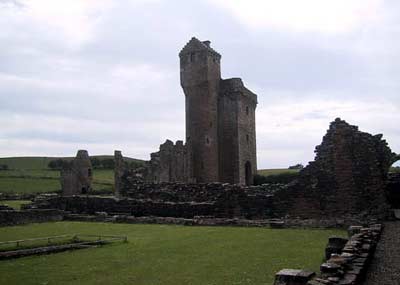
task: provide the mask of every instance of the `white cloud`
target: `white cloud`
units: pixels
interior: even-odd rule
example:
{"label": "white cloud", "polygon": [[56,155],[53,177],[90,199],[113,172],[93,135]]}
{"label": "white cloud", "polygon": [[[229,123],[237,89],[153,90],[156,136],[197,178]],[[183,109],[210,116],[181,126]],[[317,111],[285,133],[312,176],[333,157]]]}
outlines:
{"label": "white cloud", "polygon": [[259,167],[263,168],[270,167],[288,167],[290,163],[301,163],[305,164],[314,159],[314,148],[321,143],[322,138],[332,121],[338,117],[353,125],[359,126],[359,130],[373,134],[383,133],[386,140],[393,151],[400,152],[400,134],[396,124],[400,119],[400,113],[397,106],[390,102],[384,100],[372,102],[362,102],[350,98],[346,100],[321,100],[316,97],[295,102],[291,100],[283,100],[272,105],[263,104],[257,111],[257,138]]}
{"label": "white cloud", "polygon": [[297,32],[345,33],[360,28],[366,23],[373,24],[371,23],[380,19],[380,10],[383,4],[383,0],[282,0],[210,0],[210,3],[215,3],[221,7],[230,10],[241,22],[250,27],[258,29],[263,28],[291,30]]}
{"label": "white cloud", "polygon": [[[63,41],[68,47],[73,49],[78,48],[82,45],[92,40],[96,23],[100,18],[102,13],[110,7],[112,1],[106,0],[38,0],[21,0],[16,3],[21,3],[16,9],[12,9],[10,2],[2,10],[0,14],[3,19],[11,20],[15,24],[25,28],[35,26],[37,33],[49,35],[51,38]],[[8,35],[12,34],[12,30],[6,29]]]}

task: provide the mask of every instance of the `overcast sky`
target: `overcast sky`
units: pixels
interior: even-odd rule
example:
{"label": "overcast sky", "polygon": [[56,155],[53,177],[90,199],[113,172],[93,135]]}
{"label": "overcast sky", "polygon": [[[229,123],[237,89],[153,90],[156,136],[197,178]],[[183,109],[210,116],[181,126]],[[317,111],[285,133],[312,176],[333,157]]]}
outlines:
{"label": "overcast sky", "polygon": [[114,149],[121,149],[125,155],[146,160],[168,138],[174,141],[185,137],[184,96],[179,81],[179,51],[192,36],[210,41],[213,48],[222,54],[222,74],[224,78],[241,77],[247,87],[257,94],[259,102],[256,113],[258,164],[259,168],[285,167],[314,160],[314,147],[320,143],[330,123],[338,116],[366,132],[383,134],[393,151],[400,152],[400,1],[396,0],[235,0],[184,1],[178,0],[40,0],[24,1],[0,0],[0,156],[44,155],[49,156],[73,156],[78,149],[87,149],[90,154],[112,154]]}

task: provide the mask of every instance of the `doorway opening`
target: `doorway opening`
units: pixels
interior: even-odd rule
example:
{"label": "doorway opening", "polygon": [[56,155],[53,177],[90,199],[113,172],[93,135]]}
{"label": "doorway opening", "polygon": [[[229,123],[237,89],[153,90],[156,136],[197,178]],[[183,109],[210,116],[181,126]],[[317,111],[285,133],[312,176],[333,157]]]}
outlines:
{"label": "doorway opening", "polygon": [[248,160],[245,164],[245,182],[247,186],[248,184],[248,186],[253,184],[253,176],[251,164]]}

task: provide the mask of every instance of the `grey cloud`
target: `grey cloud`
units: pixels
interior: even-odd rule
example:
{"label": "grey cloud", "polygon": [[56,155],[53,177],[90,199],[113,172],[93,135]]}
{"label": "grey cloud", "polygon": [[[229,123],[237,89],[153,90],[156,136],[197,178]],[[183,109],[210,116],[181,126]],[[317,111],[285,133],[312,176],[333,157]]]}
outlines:
{"label": "grey cloud", "polygon": [[[229,13],[207,2],[174,0],[145,3],[114,1],[110,9],[92,14],[93,32],[87,42],[72,46],[52,28],[29,19],[16,19],[14,15],[0,20],[0,24],[5,32],[0,35],[0,122],[7,122],[16,128],[0,137],[0,146],[6,146],[1,140],[26,141],[47,141],[50,152],[69,151],[75,146],[86,144],[97,151],[112,152],[107,148],[121,146],[137,149],[121,149],[126,153],[145,157],[167,138],[175,140],[184,138],[184,97],[179,84],[179,50],[193,36],[211,40],[213,47],[222,54],[222,77],[242,77],[246,85],[259,94],[259,126],[258,146],[260,167],[283,166],[312,159],[314,149],[328,125],[316,132],[316,127],[333,119],[330,114],[315,107],[300,113],[290,110],[296,108],[296,101],[317,99],[343,102],[350,99],[372,105],[376,102],[386,101],[400,109],[399,94],[400,59],[398,53],[400,20],[391,14],[384,26],[371,27],[349,37],[296,34],[273,29],[249,30]],[[264,107],[282,103],[283,99],[288,106],[284,113],[274,113],[274,116],[290,117],[289,124],[279,133],[277,127],[271,128],[270,121],[280,121],[260,112],[272,111]],[[399,149],[399,135],[394,126],[381,126],[395,148]],[[296,124],[301,125],[301,130],[309,129],[309,135],[295,141],[293,137],[302,135],[296,132]],[[25,122],[37,115],[43,116],[24,126],[12,119],[15,115]],[[360,129],[381,128],[366,118]],[[25,148],[29,154],[43,152],[40,146],[34,147],[30,145]],[[6,4],[9,9],[21,9],[10,1],[2,0],[0,5]],[[356,50],[360,46],[371,47],[365,54]],[[115,72],[121,67],[127,70],[126,75]],[[80,122],[86,122],[87,133],[80,127]],[[395,114],[384,119],[395,121]],[[65,124],[58,120],[69,120]],[[24,144],[17,144],[23,150]],[[10,153],[17,150],[8,148]],[[399,5],[394,2],[386,5]]]}

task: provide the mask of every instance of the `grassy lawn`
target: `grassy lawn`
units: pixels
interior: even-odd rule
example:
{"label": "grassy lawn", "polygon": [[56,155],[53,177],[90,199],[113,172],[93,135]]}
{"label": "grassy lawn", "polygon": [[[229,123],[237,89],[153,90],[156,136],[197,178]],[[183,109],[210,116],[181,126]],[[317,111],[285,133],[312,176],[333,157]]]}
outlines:
{"label": "grassy lawn", "polygon": [[300,171],[296,169],[287,169],[281,168],[283,169],[262,169],[257,171],[258,174],[266,176],[271,175],[275,175],[285,173],[296,173]]}
{"label": "grassy lawn", "polygon": [[3,205],[7,205],[15,209],[16,210],[20,210],[22,205],[29,204],[32,202],[29,200],[2,200],[4,201],[0,201],[0,204]]}
{"label": "grassy lawn", "polygon": [[59,222],[55,223],[34,224],[1,228],[0,241],[75,233],[128,235],[128,243],[117,243],[99,248],[87,249],[48,255],[27,257],[13,260],[0,261],[0,284],[147,284],[272,284],[276,272],[283,268],[303,268],[318,270],[328,237],[332,235],[345,235],[345,231],[333,230],[302,230],[225,227],[191,227],[164,225],[138,225],[103,223]]}
{"label": "grassy lawn", "polygon": [[114,170],[107,169],[105,170],[99,169],[95,169],[93,173],[94,182],[101,183],[105,183],[114,184]]}
{"label": "grassy lawn", "polygon": [[48,163],[55,158],[45,157],[8,157],[6,158],[0,158],[0,164],[3,164],[8,165],[9,169],[45,169],[48,167]]}
{"label": "grassy lawn", "polygon": [[[60,172],[51,170],[41,169],[21,169],[19,170],[12,170],[0,171],[0,192],[7,193],[25,193],[52,192],[60,190],[61,188],[59,180]],[[94,170],[93,175],[94,175],[93,186],[93,190],[102,190],[106,189],[110,191],[113,187],[114,181],[114,174],[113,170]]]}
{"label": "grassy lawn", "polygon": [[22,178],[16,178],[0,177],[0,192],[7,193],[36,193],[51,192],[56,191],[60,189],[60,184],[58,179],[44,179]]}
{"label": "grassy lawn", "polygon": [[15,170],[4,170],[0,171],[0,179],[3,177],[11,177],[32,178],[44,178],[42,177],[49,178],[59,178],[60,174],[60,171],[49,170],[45,169],[17,169]]}

